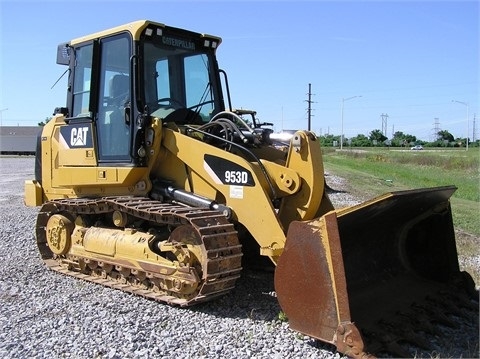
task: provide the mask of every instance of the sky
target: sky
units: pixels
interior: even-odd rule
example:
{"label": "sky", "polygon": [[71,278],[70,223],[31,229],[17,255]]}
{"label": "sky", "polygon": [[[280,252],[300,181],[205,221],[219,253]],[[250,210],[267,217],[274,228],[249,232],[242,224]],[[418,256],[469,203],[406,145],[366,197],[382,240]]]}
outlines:
{"label": "sky", "polygon": [[220,67],[227,72],[233,107],[256,110],[261,121],[274,123],[274,130],[308,128],[308,91],[311,84],[311,130],[320,135],[344,133],[346,138],[362,134],[368,136],[373,129],[385,130],[388,138],[395,132],[400,131],[426,141],[433,140],[436,130],[447,130],[457,138],[465,138],[468,132],[470,140],[480,138],[480,78],[479,1],[325,1],[228,1],[97,0],[69,1],[0,0],[0,117],[3,126],[33,126],[51,116],[55,107],[66,106],[66,76],[52,88],[67,67],[55,64],[57,44],[88,34],[136,20],[147,19],[198,32],[220,36],[224,40],[216,52]]}

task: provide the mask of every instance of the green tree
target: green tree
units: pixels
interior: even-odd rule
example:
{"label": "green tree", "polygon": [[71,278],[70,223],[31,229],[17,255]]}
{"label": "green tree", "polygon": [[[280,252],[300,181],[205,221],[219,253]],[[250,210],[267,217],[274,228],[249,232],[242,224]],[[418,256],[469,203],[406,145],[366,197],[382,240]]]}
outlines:
{"label": "green tree", "polygon": [[387,137],[378,129],[371,131],[369,137],[370,141],[372,141],[372,144],[375,140],[377,143],[378,144],[383,144],[384,141],[387,140]]}
{"label": "green tree", "polygon": [[442,130],[437,133],[437,140],[442,141],[446,140],[444,141],[452,142],[454,141],[454,137],[451,133],[446,130]]}
{"label": "green tree", "polygon": [[358,134],[357,136],[351,138],[351,146],[358,147],[371,147],[372,145],[372,143],[368,137],[362,134]]}
{"label": "green tree", "polygon": [[392,140],[392,146],[399,147],[405,147],[409,146],[417,141],[416,136],[408,134],[406,134],[401,131],[398,131],[394,133]]}
{"label": "green tree", "polygon": [[337,145],[339,145],[340,141],[340,136],[337,136],[330,134],[326,135],[324,135],[319,137],[320,141],[320,145],[323,147],[332,147],[334,143],[334,141],[337,141]]}
{"label": "green tree", "polygon": [[[466,138],[462,138],[458,137],[454,140],[454,146],[457,147],[466,147],[466,143],[467,139]],[[471,143],[469,139],[469,146],[470,144]]]}

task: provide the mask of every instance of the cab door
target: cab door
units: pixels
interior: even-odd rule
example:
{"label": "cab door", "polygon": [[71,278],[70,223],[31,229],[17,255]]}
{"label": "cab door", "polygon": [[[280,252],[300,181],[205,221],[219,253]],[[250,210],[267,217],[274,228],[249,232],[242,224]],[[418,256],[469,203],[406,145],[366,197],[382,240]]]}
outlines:
{"label": "cab door", "polygon": [[131,80],[130,67],[131,47],[128,34],[121,34],[100,40],[100,70],[98,74],[98,82],[99,86],[98,97],[98,114],[95,122],[97,134],[98,154],[98,159],[99,163],[117,162],[131,163],[130,149],[132,141],[131,134],[130,112],[131,104]]}
{"label": "cab door", "polygon": [[69,87],[70,91],[67,101],[70,116],[54,130],[54,138],[59,141],[52,141],[52,152],[58,152],[58,157],[52,168],[52,187],[56,188],[55,193],[63,188],[69,193],[69,187],[75,194],[90,195],[110,193],[119,193],[144,192],[146,187],[146,169],[135,165],[131,156],[132,134],[130,117],[132,92],[130,60],[132,56],[132,41],[129,33],[121,33],[81,44],[75,47],[73,59],[70,63],[71,74]]}

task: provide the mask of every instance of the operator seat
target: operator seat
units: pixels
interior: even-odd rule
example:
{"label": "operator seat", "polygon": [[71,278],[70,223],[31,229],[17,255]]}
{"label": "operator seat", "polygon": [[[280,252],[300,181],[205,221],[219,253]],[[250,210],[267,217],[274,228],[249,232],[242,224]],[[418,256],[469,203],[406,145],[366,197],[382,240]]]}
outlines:
{"label": "operator seat", "polygon": [[125,108],[130,100],[129,89],[129,76],[121,74],[117,74],[110,79],[109,86],[109,97],[106,123],[108,124],[108,129],[105,131],[108,132],[106,144],[108,143],[108,149],[104,149],[109,153],[110,156],[123,156],[128,155],[130,138],[130,132],[129,125],[125,123]]}
{"label": "operator seat", "polygon": [[121,107],[125,105],[126,101],[128,101],[129,89],[129,76],[123,75],[118,74],[113,76],[110,81],[109,87],[111,100],[111,104],[114,106]]}

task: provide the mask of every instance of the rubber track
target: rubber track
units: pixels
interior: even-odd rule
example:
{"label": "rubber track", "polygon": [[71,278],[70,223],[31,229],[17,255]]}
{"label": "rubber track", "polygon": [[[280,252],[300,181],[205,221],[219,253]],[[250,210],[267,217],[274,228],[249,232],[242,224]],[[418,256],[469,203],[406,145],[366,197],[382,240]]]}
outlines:
{"label": "rubber track", "polygon": [[[182,306],[187,306],[210,300],[229,292],[234,288],[236,280],[240,277],[242,252],[238,237],[233,225],[226,218],[222,213],[208,209],[188,207],[156,201],[145,197],[125,196],[127,197],[105,197],[98,199],[88,199],[82,198],[54,200],[43,205],[37,217],[36,232],[37,244],[42,258],[47,266],[54,271],[88,281],[124,291],[165,303]],[[110,213],[116,210],[127,213],[134,217],[148,221],[176,226],[184,224],[189,224],[195,228],[203,242],[207,255],[207,266],[203,268],[203,274],[197,295],[191,299],[179,298],[164,292],[155,291],[129,283],[124,283],[112,278],[105,278],[71,269],[65,257],[55,259],[47,244],[45,229],[49,218],[56,213],[67,212],[77,215],[102,214]]]}

